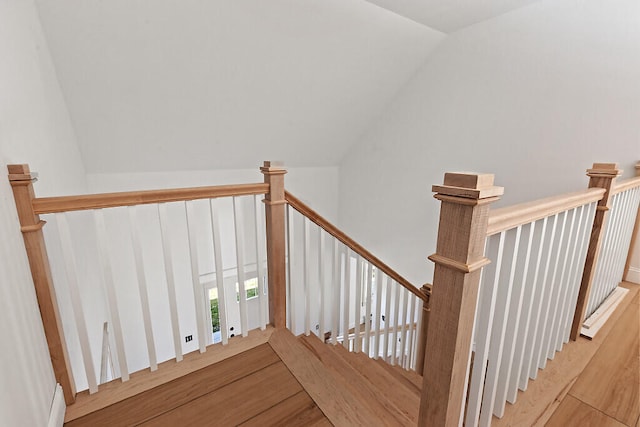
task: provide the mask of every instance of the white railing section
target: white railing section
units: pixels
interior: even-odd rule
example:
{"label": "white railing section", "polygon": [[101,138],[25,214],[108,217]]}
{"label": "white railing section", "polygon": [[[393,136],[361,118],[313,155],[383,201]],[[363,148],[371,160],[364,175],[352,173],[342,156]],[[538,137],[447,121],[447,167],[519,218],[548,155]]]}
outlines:
{"label": "white railing section", "polygon": [[[250,329],[266,327],[268,319],[264,210],[260,194],[209,199],[150,204],[47,214],[45,219],[56,226],[45,228],[56,292],[62,306],[61,315],[77,389],[95,393],[104,371],[103,349],[106,336],[112,364],[110,378],[129,379],[130,373],[149,368],[156,371],[160,362],[172,359],[181,361],[184,354],[194,351],[205,352],[210,344],[220,341],[224,346],[233,335],[246,335]],[[106,335],[102,329],[106,321],[110,326],[110,333]]]}
{"label": "white railing section", "polygon": [[382,359],[390,364],[415,371],[419,327],[422,310],[422,300],[357,253],[289,205],[287,210],[288,298],[287,326],[295,334],[315,334],[324,341],[337,345],[341,345],[351,352],[362,352],[375,359]]}
{"label": "white railing section", "polygon": [[488,237],[485,252],[491,263],[483,270],[474,330],[472,373],[469,386],[465,426],[489,426],[493,416],[503,417],[506,402],[516,403],[518,389],[526,390],[529,378],[536,379],[538,369],[545,368],[547,359],[552,359],[568,340],[595,211],[596,202],[589,202],[499,231]]}
{"label": "white railing section", "polygon": [[640,200],[640,187],[635,187],[613,194],[608,218],[605,224],[605,228],[599,256],[597,262],[586,314],[587,318],[593,314],[616,288],[623,279],[625,264],[631,241]]}

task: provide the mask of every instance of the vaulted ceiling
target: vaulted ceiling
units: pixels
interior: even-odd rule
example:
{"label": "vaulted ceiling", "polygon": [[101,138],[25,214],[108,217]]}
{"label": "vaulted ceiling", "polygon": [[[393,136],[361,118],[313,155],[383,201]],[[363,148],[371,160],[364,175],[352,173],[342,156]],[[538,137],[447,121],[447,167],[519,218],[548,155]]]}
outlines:
{"label": "vaulted ceiling", "polygon": [[39,13],[88,173],[97,172],[158,171],[256,167],[263,159],[280,159],[292,166],[335,166],[428,57],[429,53],[446,37],[445,33],[531,2],[527,0],[454,1],[446,0],[269,0],[224,1],[220,0],[82,0],[38,0]]}

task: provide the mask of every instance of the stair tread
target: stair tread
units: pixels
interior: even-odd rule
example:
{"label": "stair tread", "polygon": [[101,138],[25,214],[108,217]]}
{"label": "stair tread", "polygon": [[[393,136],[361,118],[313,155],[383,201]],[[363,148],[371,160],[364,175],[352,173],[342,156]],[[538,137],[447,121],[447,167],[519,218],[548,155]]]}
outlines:
{"label": "stair tread", "polygon": [[[419,398],[404,387],[400,385],[394,377],[381,375],[376,365],[371,361],[356,361],[356,355],[352,353],[340,354],[341,350],[335,346],[325,344],[313,335],[298,338],[317,356],[328,369],[334,373],[340,382],[363,401],[363,405],[376,412],[385,425],[404,425],[417,423],[419,404]],[[351,364],[348,359],[353,359]],[[393,389],[393,393],[388,392]]]}
{"label": "stair tread", "polygon": [[377,359],[377,363],[393,375],[400,381],[409,387],[412,387],[417,393],[421,393],[422,387],[422,377],[417,374],[417,373],[404,370],[404,369],[391,365],[381,359]]}
{"label": "stair tread", "polygon": [[310,349],[297,339],[287,329],[277,329],[270,337],[269,344],[326,416],[334,425],[339,426],[347,425],[352,426],[371,426],[380,425],[380,418],[377,412],[362,411],[362,402],[345,388],[342,383],[334,376],[320,360],[315,357],[310,357]]}

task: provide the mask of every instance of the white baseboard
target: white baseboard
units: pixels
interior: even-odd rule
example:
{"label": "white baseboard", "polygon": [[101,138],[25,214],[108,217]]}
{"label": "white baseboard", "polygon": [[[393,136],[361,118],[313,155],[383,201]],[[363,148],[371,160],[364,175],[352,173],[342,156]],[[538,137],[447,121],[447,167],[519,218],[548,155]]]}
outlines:
{"label": "white baseboard", "polygon": [[56,387],[53,400],[50,411],[49,419],[47,427],[61,427],[63,426],[66,409],[66,406],[63,393],[62,388],[59,384],[56,384]]}
{"label": "white baseboard", "polygon": [[640,284],[640,268],[632,267],[630,267],[627,274],[626,281],[638,284]]}

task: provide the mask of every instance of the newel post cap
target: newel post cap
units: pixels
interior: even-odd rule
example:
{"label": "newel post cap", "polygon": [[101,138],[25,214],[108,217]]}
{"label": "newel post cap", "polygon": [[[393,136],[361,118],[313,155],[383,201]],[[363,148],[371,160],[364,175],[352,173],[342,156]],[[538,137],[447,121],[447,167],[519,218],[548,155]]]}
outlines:
{"label": "newel post cap", "polygon": [[446,172],[444,178],[443,185],[432,185],[432,191],[436,193],[435,197],[442,196],[450,196],[476,200],[494,198],[501,196],[504,192],[504,187],[494,186],[494,174],[488,174],[469,172]]}
{"label": "newel post cap", "polygon": [[22,181],[35,182],[37,179],[38,174],[35,172],[31,172],[28,164],[11,164],[7,165],[9,181],[14,182]]}
{"label": "newel post cap", "polygon": [[284,174],[287,172],[282,161],[265,161],[264,160],[263,165],[260,169],[263,173],[269,173],[273,174],[277,173]]}
{"label": "newel post cap", "polygon": [[594,163],[591,169],[587,169],[587,176],[592,177],[608,177],[613,178],[619,176],[624,172],[619,168],[617,163]]}
{"label": "newel post cap", "polygon": [[638,161],[635,166],[636,174],[636,176],[640,176],[640,161]]}

